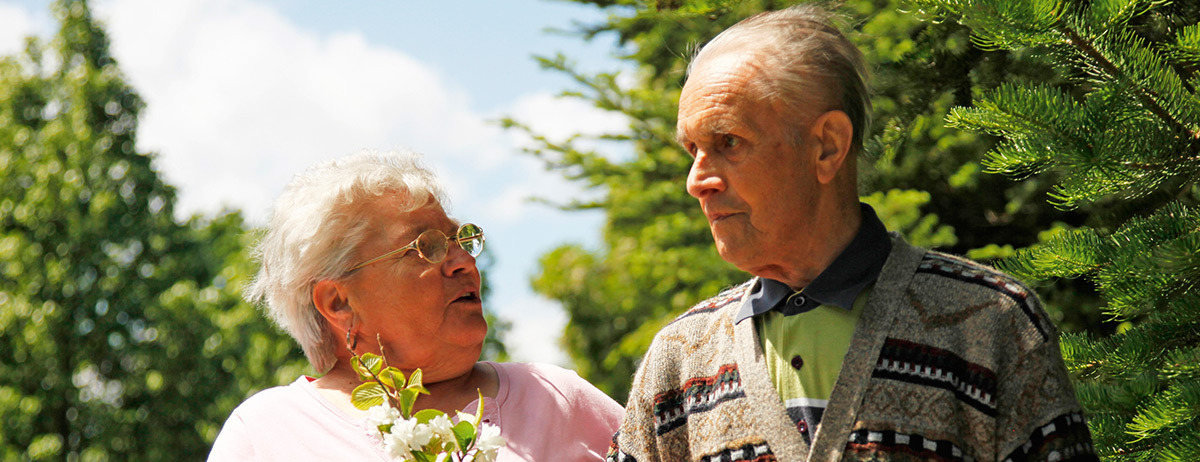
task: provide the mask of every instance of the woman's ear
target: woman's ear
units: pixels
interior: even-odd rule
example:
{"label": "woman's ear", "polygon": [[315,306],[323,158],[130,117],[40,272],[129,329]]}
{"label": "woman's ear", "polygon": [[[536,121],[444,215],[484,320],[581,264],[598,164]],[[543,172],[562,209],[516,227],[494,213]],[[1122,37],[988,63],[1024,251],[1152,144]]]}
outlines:
{"label": "woman's ear", "polygon": [[345,286],[337,281],[325,279],[317,282],[314,286],[312,294],[314,305],[324,318],[338,331],[346,331],[352,327],[354,320],[354,314],[348,300]]}
{"label": "woman's ear", "polygon": [[842,110],[832,110],[821,115],[812,124],[812,139],[818,146],[820,151],[815,163],[818,181],[822,184],[830,184],[841,173],[841,169],[849,154],[853,137],[853,125],[849,118]]}

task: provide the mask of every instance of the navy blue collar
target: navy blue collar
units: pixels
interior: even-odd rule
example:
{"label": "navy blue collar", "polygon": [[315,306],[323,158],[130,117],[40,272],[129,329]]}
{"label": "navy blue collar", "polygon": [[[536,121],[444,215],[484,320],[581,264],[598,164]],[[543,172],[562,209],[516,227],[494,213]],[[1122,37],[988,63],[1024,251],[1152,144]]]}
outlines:
{"label": "navy blue collar", "polygon": [[735,324],[747,318],[760,315],[775,308],[786,315],[803,313],[824,304],[837,306],[851,311],[858,294],[878,277],[891,250],[892,243],[886,229],[871,207],[861,202],[861,223],[858,231],[850,243],[834,261],[807,286],[799,291],[794,291],[784,283],[772,279],[760,278],[736,318]]}

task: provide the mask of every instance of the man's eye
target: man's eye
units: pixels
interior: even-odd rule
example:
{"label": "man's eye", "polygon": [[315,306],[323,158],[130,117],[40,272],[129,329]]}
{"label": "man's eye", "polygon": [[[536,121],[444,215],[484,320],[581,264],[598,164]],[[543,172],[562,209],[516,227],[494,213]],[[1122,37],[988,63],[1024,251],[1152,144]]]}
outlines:
{"label": "man's eye", "polygon": [[730,135],[724,135],[722,138],[721,143],[724,148],[732,148],[738,146],[740,143],[740,139],[734,136]]}

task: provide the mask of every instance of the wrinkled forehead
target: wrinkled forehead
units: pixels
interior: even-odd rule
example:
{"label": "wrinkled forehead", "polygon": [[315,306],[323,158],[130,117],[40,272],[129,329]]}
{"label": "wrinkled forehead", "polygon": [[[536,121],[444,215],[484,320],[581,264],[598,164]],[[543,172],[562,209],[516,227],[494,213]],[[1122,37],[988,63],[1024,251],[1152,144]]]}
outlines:
{"label": "wrinkled forehead", "polygon": [[403,192],[384,193],[372,201],[366,201],[357,212],[358,218],[368,225],[367,233],[368,239],[397,240],[411,235],[410,240],[425,230],[433,228],[441,229],[448,226],[457,226],[457,222],[448,217],[441,205],[434,196],[426,194],[409,195]]}
{"label": "wrinkled forehead", "polygon": [[715,58],[699,64],[687,81],[680,95],[676,137],[682,139],[688,136],[688,132],[697,130],[712,133],[729,133],[734,126],[747,124],[754,114],[738,109],[750,105],[763,109],[759,103],[769,102],[769,87],[762,84],[765,80],[761,64],[752,56],[731,54]]}
{"label": "wrinkled forehead", "polygon": [[[754,50],[737,48],[718,51],[711,53],[701,53],[695,58],[689,67],[689,72],[684,87],[685,92],[690,88],[727,81],[745,81],[745,83],[753,83],[766,75],[764,67],[766,60],[762,54]],[[746,88],[755,87],[751,85]]]}

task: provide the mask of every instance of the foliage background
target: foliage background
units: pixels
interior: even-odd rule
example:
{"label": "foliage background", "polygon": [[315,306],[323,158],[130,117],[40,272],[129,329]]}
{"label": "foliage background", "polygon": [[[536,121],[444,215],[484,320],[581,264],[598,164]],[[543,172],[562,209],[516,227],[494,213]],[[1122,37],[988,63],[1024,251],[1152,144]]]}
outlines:
{"label": "foliage background", "polygon": [[[111,54],[109,39],[84,0],[62,0],[52,4],[59,31],[49,42],[30,38],[23,53],[0,58],[0,417],[0,460],[203,460],[225,419],[236,405],[256,391],[313,373],[294,342],[242,299],[241,289],[258,269],[247,253],[260,232],[249,227],[238,210],[180,220],[175,219],[176,192],[152,166],[156,154],[137,151],[138,118],[145,105]],[[508,356],[500,338],[506,326],[489,314],[494,322],[483,356],[502,360]],[[493,264],[490,253],[478,262],[484,272]]]}
{"label": "foliage background", "polygon": [[50,44],[31,40],[24,54],[0,60],[0,220],[0,346],[0,458],[8,460],[168,460],[180,454],[204,454],[231,408],[252,392],[298,374],[304,367],[291,343],[263,321],[257,310],[241,301],[239,289],[255,271],[245,252],[250,239],[237,212],[178,223],[172,217],[175,193],[150,166],[152,156],[134,151],[141,100],[124,80],[109,51],[107,35],[95,25],[85,2],[61,2],[54,7],[62,28]]}
{"label": "foliage background", "polygon": [[[865,154],[862,200],[874,206],[889,229],[901,232],[912,243],[997,263],[1002,268],[1033,283],[1062,331],[1064,358],[1075,379],[1099,453],[1108,460],[1197,460],[1200,456],[1200,373],[1200,222],[1197,174],[1200,170],[1200,76],[1200,7],[1194,2],[1115,0],[1074,1],[1058,0],[847,0],[831,5],[847,14],[846,28],[873,70],[875,122]],[[606,194],[595,202],[562,204],[566,209],[605,209],[604,247],[593,250],[567,245],[545,255],[534,288],[562,302],[570,314],[567,345],[582,374],[616,396],[628,393],[628,379],[655,332],[690,305],[746,278],[719,260],[709,239],[703,216],[682,188],[690,158],[672,143],[675,111],[689,52],[730,25],[757,12],[781,8],[798,2],[694,0],[637,1],[575,0],[611,11],[608,22],[576,31],[585,37],[615,33],[640,72],[634,84],[621,86],[612,74],[583,75],[562,56],[542,60],[547,67],[573,76],[591,91],[565,94],[631,116],[631,134],[608,137],[634,145],[634,157],[616,160],[570,143],[546,143],[530,152],[552,168]]]}
{"label": "foliage background", "polygon": [[[579,147],[585,136],[566,143],[546,142],[530,152],[551,168],[604,194],[594,202],[558,204],[571,210],[604,209],[607,218],[601,250],[566,244],[541,258],[542,270],[532,281],[537,291],[563,303],[570,316],[565,343],[581,374],[621,401],[625,397],[632,372],[655,332],[683,309],[749,277],[724,263],[716,254],[705,219],[682,185],[691,160],[674,142],[675,111],[689,53],[723,29],[755,13],[799,3],[795,1],[704,1],[662,2],[579,0],[610,12],[608,22],[574,30],[584,38],[610,34],[618,36],[626,59],[637,64],[637,82],[623,87],[615,74],[580,74],[566,56],[541,57],[546,68],[574,76],[588,91],[563,93],[567,97],[582,98],[603,109],[625,113],[633,122],[629,134],[615,134],[602,138],[633,145],[633,158],[616,159],[608,153]],[[1014,251],[1094,220],[1093,208],[1086,206],[1065,212],[1046,203],[1055,175],[1015,181],[986,173],[981,156],[999,142],[998,138],[949,128],[942,122],[954,106],[970,106],[978,94],[1006,82],[1041,82],[1075,92],[1075,84],[1060,77],[1053,62],[1039,50],[1005,50],[982,47],[971,38],[969,29],[950,18],[936,20],[913,11],[914,5],[900,0],[848,0],[835,6],[844,14],[849,37],[862,49],[872,73],[874,123],[859,170],[862,200],[874,206],[889,229],[901,232],[912,243],[986,261],[1014,255]],[[1067,332],[1112,332],[1117,325],[1104,323],[1094,286],[1081,280],[1040,281],[1039,290],[1054,320]],[[505,121],[513,129],[524,130],[519,120]]]}
{"label": "foliage background", "polygon": [[[144,106],[109,52],[107,38],[82,0],[62,0],[54,3],[61,30],[51,42],[31,41],[25,53],[0,59],[0,413],[0,460],[155,460],[203,457],[230,409],[255,390],[290,381],[308,369],[296,346],[240,298],[240,288],[256,269],[245,252],[255,235],[237,211],[175,221],[175,192],[151,166],[155,154],[135,151],[138,114]],[[862,197],[911,242],[983,260],[1005,259],[1003,266],[1033,282],[1066,336],[1063,346],[1080,381],[1080,396],[1094,416],[1093,431],[1107,456],[1132,460],[1191,459],[1198,426],[1196,307],[1195,144],[1168,131],[1159,141],[1170,178],[1140,185],[1136,195],[1095,184],[1095,194],[1061,209],[1053,204],[1078,168],[1036,156],[1008,164],[1017,181],[991,173],[1005,170],[994,155],[1039,131],[986,123],[988,106],[1008,87],[1018,96],[1034,86],[1065,101],[1093,101],[1115,114],[1139,114],[1140,104],[1115,96],[1128,89],[1051,42],[1004,44],[979,38],[1013,24],[974,16],[955,1],[846,0],[837,4],[873,72],[875,119],[861,177]],[[563,340],[579,373],[622,402],[633,372],[655,331],[688,306],[748,277],[717,257],[704,218],[682,187],[690,159],[674,143],[676,102],[690,50],[747,15],[796,3],[759,0],[567,0],[607,11],[607,22],[563,27],[583,40],[614,36],[634,75],[580,72],[567,56],[539,57],[545,69],[571,77],[580,88],[564,95],[629,117],[629,130],[605,136],[577,136],[564,141],[534,133],[517,118],[500,121],[508,129],[529,133],[539,143],[528,151],[548,168],[597,192],[592,198],[551,202],[569,210],[602,210],[606,217],[600,249],[568,243],[544,255],[533,288],[563,305],[570,317]],[[1122,21],[1092,25],[1088,39],[1104,44],[1105,32],[1130,30],[1168,60],[1126,64],[1152,77],[1173,74],[1182,82],[1178,106],[1185,129],[1195,130],[1200,8],[1189,2],[1020,0],[1000,5],[1050,5],[1060,21],[1094,21],[1103,7],[1124,15]],[[1041,264],[1067,255],[1093,264],[1074,268]],[[504,358],[504,344],[493,335],[485,356]]]}

